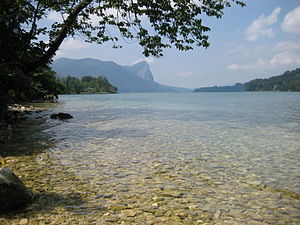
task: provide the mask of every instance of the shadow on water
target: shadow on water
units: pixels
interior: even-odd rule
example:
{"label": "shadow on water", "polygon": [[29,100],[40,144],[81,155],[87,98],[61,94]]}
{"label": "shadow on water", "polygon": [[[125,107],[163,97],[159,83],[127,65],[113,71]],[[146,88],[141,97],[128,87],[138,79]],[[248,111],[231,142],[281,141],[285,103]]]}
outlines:
{"label": "shadow on water", "polygon": [[49,129],[52,125],[46,122],[46,118],[40,118],[36,119],[34,118],[30,118],[18,124],[3,128],[0,129],[0,153],[3,157],[14,156],[21,156],[37,154],[47,150],[49,148],[55,144],[55,140],[52,138],[50,133],[44,132],[44,130]]}
{"label": "shadow on water", "polygon": [[19,217],[25,216],[29,217],[34,216],[37,214],[44,214],[51,213],[53,210],[58,208],[62,210],[68,210],[72,205],[72,207],[77,206],[79,207],[84,204],[84,202],[81,197],[79,193],[64,194],[58,193],[46,192],[43,192],[39,193],[35,193],[34,196],[33,202],[22,208],[16,209],[10,212],[4,212],[0,213],[0,219],[3,218],[9,219]]}

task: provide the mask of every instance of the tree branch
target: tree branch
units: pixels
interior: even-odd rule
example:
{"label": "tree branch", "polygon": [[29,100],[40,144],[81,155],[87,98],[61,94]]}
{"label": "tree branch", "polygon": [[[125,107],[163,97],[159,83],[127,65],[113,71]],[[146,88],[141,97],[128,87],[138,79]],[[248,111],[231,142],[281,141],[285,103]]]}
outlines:
{"label": "tree branch", "polygon": [[61,44],[66,37],[71,26],[73,25],[77,18],[80,12],[88,6],[93,0],[84,0],[79,3],[69,15],[65,21],[55,40],[54,41],[50,43],[50,47],[49,48],[44,55],[43,55],[38,59],[37,60],[26,65],[25,66],[24,71],[25,73],[29,73],[35,70],[41,66],[48,63],[58,49]]}
{"label": "tree branch", "polygon": [[36,32],[36,23],[39,10],[41,1],[39,0],[37,4],[36,8],[34,12],[33,20],[32,24],[28,37],[27,41],[27,45],[29,45],[33,37],[35,36]]}

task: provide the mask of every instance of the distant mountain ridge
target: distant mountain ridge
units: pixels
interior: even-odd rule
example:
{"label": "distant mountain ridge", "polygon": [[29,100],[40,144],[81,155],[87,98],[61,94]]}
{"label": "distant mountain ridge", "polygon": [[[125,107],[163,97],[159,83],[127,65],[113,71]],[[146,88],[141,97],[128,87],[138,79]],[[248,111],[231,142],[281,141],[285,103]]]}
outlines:
{"label": "distant mountain ridge", "polygon": [[282,74],[277,76],[273,76],[269,78],[263,79],[255,79],[248,82],[242,84],[240,83],[236,83],[235,85],[231,86],[221,86],[207,87],[197,88],[192,91],[195,92],[230,92],[253,91],[300,91],[300,68],[291,71],[287,71]]}
{"label": "distant mountain ridge", "polygon": [[249,82],[245,83],[245,90],[248,91],[300,91],[300,68],[291,71],[287,71],[280,75],[271,77],[266,79],[256,79]]}
{"label": "distant mountain ridge", "polygon": [[150,67],[147,62],[143,61],[136,64],[132,66],[123,66],[119,65],[114,62],[110,61],[104,61],[96,59],[88,58],[81,59],[59,58],[52,63],[52,69],[56,72],[58,77],[63,77],[72,76],[80,79],[85,76],[92,76],[96,77],[101,75],[106,77],[110,83],[118,88],[119,92],[186,92],[191,90],[183,88],[179,88],[170,86],[163,85],[155,82]]}
{"label": "distant mountain ridge", "polygon": [[233,86],[221,86],[207,87],[197,88],[192,92],[240,92],[245,90],[245,85],[240,83],[237,83]]}

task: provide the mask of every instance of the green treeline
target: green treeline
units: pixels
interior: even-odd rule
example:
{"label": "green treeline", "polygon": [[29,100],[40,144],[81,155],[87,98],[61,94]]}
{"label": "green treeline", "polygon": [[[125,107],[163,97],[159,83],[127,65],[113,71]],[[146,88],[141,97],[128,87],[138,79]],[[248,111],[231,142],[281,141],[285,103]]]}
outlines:
{"label": "green treeline", "polygon": [[244,91],[245,88],[244,85],[245,84],[237,83],[233,86],[221,86],[207,87],[197,88],[192,91],[194,92],[239,92]]}
{"label": "green treeline", "polygon": [[117,93],[117,88],[110,84],[107,79],[103,76],[94,77],[90,76],[87,76],[83,77],[80,81],[79,79],[74,77],[68,76],[69,77],[62,78],[58,78],[58,82],[60,82],[64,87],[64,91],[62,91],[62,94],[87,94],[108,93]]}
{"label": "green treeline", "polygon": [[300,68],[291,71],[287,71],[281,75],[278,76],[274,76],[267,79],[256,79],[249,82],[245,83],[245,90],[248,91],[300,91]]}
{"label": "green treeline", "polygon": [[291,71],[287,71],[282,74],[282,75],[270,77],[271,78],[261,79],[256,79],[242,84],[238,83],[233,86],[225,86],[217,87],[219,86],[210,87],[206,87],[194,89],[194,92],[229,92],[252,91],[300,91],[300,68]]}

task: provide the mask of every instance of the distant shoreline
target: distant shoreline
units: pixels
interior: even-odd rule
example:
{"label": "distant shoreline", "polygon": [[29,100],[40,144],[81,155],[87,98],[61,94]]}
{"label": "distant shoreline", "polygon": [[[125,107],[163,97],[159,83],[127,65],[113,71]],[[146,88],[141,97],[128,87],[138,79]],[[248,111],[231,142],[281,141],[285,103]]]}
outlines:
{"label": "distant shoreline", "polygon": [[300,68],[291,71],[287,71],[282,74],[277,76],[273,76],[269,78],[263,79],[255,79],[245,83],[236,83],[235,85],[231,86],[219,86],[207,87],[197,88],[192,91],[195,92],[231,92],[254,91],[271,91],[294,92],[299,92],[300,90]]}

